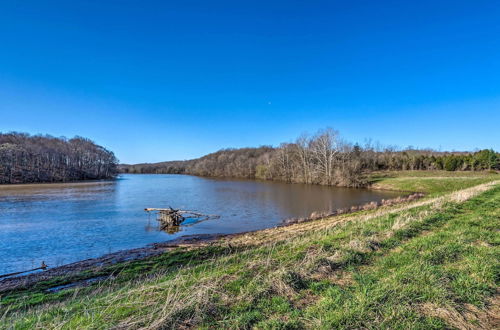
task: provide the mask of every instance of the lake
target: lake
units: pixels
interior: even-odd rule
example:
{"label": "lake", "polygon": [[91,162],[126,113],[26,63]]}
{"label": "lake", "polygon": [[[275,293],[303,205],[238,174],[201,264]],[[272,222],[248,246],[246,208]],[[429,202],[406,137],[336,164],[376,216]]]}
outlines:
{"label": "lake", "polygon": [[[125,249],[142,247],[150,243],[167,241],[185,235],[225,233],[233,233],[274,227],[287,218],[308,216],[314,211],[326,211],[399,196],[397,192],[331,187],[246,180],[213,179],[184,175],[156,175],[152,174],[136,175],[120,175],[117,180],[111,181],[54,184],[8,185],[0,186],[0,274],[25,270],[39,266],[42,260],[51,267],[57,266]],[[159,230],[155,215],[146,213],[143,209],[147,207],[165,208],[169,206],[209,214],[221,215],[219,219],[188,223],[180,227],[178,232],[170,234]]]}

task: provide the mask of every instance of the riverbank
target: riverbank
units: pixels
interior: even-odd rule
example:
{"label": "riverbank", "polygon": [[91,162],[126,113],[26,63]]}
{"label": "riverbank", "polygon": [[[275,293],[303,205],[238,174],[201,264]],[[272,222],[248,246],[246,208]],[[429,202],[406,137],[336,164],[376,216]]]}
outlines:
{"label": "riverbank", "polygon": [[[36,268],[44,261],[51,268],[91,258],[96,258],[112,252],[143,247],[149,244],[170,240],[186,235],[232,233],[251,231],[278,226],[283,219],[308,217],[315,211],[329,211],[400,196],[398,192],[329,187],[325,186],[244,180],[209,179],[186,175],[123,175],[119,181],[93,184],[57,184],[0,188],[0,275]],[[188,219],[184,226],[167,231],[160,231],[155,216],[143,211],[149,207],[165,208],[169,206],[197,211],[206,214],[219,215],[218,219],[201,223],[200,219]]]}
{"label": "riverbank", "polygon": [[[18,274],[27,273],[27,274],[15,276],[2,275],[0,279],[0,293],[29,287],[34,285],[39,282],[51,280],[60,277],[65,277],[70,282],[64,286],[70,285],[81,282],[78,278],[79,273],[90,271],[94,272],[115,264],[139,260],[159,255],[177,248],[200,248],[212,243],[217,240],[222,238],[226,239],[249,234],[258,231],[250,231],[231,234],[208,234],[186,235],[179,238],[161,243],[154,243],[144,247],[119,251],[107,254],[97,258],[86,259],[65,265],[38,272],[21,272]],[[284,219],[277,227],[290,226],[294,224],[309,222],[362,211],[371,210],[385,206],[391,206],[414,201],[424,197],[424,193],[415,193],[403,196],[378,202],[373,201],[362,205],[354,205],[349,208],[338,209],[328,213],[322,212],[313,212],[310,217]],[[75,280],[69,280],[75,275],[77,275]],[[54,288],[48,288],[49,291]],[[103,279],[99,275],[98,278]]]}
{"label": "riverbank", "polygon": [[[159,254],[142,260],[122,262],[66,277],[57,278],[2,293],[0,303],[0,326],[39,327],[192,327],[381,327],[443,328],[467,323],[488,328],[498,304],[495,279],[498,275],[498,223],[500,199],[499,181],[491,178],[472,178],[466,182],[461,179],[427,183],[429,196],[419,200],[277,228],[223,238],[197,247],[188,246],[168,247]],[[394,188],[406,187],[411,178],[386,177],[376,183],[390,185]],[[432,187],[470,186],[453,192],[439,191]],[[76,282],[86,284],[55,291],[50,289]],[[476,179],[490,181],[476,185]],[[100,280],[84,282],[96,278]]]}

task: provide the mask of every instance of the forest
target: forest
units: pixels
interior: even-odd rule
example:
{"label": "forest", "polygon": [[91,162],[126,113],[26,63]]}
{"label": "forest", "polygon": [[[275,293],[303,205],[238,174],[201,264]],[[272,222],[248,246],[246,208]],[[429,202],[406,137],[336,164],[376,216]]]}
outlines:
{"label": "forest", "polygon": [[109,179],[114,177],[117,173],[117,165],[118,161],[114,153],[86,138],[76,137],[69,139],[62,137],[54,137],[47,135],[32,135],[14,132],[12,133],[0,133],[0,184],[51,182],[63,182],[81,180]]}
{"label": "forest", "polygon": [[365,184],[366,173],[384,170],[424,170],[471,171],[500,170],[500,154],[488,149],[472,152],[444,152],[428,149],[422,150],[411,148],[401,149],[394,147],[383,147],[369,142],[362,146],[350,143],[342,139],[337,131],[329,128],[318,131],[312,136],[304,134],[291,143],[282,143],[279,147],[263,146],[256,148],[224,149],[197,159],[182,161],[170,161],[158,163],[147,163],[131,165],[123,164],[119,168],[122,173],[187,174],[212,177],[225,177],[274,180],[296,183],[306,183],[354,187],[359,187]]}

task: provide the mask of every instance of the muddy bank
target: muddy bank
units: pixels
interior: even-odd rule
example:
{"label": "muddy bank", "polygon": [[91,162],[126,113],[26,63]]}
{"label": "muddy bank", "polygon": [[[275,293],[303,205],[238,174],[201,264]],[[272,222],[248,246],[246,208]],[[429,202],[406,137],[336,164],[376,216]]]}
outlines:
{"label": "muddy bank", "polygon": [[360,211],[372,210],[382,206],[390,206],[406,202],[410,202],[421,198],[426,195],[422,193],[414,193],[407,196],[401,196],[396,198],[390,199],[384,199],[380,202],[374,201],[360,205],[349,207],[351,208],[342,208],[335,210],[331,212],[313,212],[310,217],[304,218],[295,218],[287,219],[283,221],[282,226],[291,225],[291,224],[300,223],[321,219],[335,216],[345,214],[352,213]]}
{"label": "muddy bank", "polygon": [[196,235],[184,236],[176,240],[160,243],[151,244],[145,247],[120,251],[108,254],[101,257],[88,259],[57,267],[47,269],[47,270],[20,276],[10,277],[0,280],[0,293],[16,289],[29,287],[38,282],[52,279],[56,277],[69,277],[88,270],[98,271],[108,266],[120,263],[148,258],[181,247],[199,247],[224,236],[220,234],[212,235]]}

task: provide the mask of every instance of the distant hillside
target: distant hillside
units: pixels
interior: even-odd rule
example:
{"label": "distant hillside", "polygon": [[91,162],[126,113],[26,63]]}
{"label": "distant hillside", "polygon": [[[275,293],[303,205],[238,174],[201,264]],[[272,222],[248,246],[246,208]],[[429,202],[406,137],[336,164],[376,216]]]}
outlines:
{"label": "distant hillside", "polygon": [[182,160],[180,161],[167,161],[155,163],[149,163],[127,164],[119,164],[118,169],[120,173],[130,173],[139,174],[143,173],[162,174],[185,174],[186,169],[189,163],[194,162],[194,160]]}
{"label": "distant hillside", "polygon": [[179,161],[170,161],[155,163],[145,163],[130,165],[122,163],[119,167],[120,172],[125,173],[144,173],[167,174],[190,174],[203,176],[226,177],[256,178],[256,169],[258,165],[264,162],[266,157],[270,157],[276,150],[271,147],[265,146],[258,148],[224,149],[196,159]]}
{"label": "distant hillside", "polygon": [[0,133],[0,183],[23,183],[56,182],[96,179],[108,179],[114,177],[117,173],[117,159],[112,152],[84,137],[75,137],[71,139],[53,137],[48,135],[31,135],[24,133],[17,133]]}

